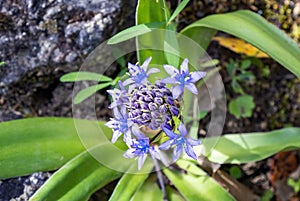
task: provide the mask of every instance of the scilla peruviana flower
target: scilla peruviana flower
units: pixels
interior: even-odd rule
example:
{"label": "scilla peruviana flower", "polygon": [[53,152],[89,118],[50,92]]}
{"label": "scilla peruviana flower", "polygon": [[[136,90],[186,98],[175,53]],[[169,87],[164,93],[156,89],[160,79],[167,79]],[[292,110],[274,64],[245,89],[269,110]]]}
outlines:
{"label": "scilla peruviana flower", "polygon": [[165,71],[171,76],[162,80],[162,82],[169,84],[177,84],[172,89],[174,99],[180,98],[184,91],[184,87],[190,91],[195,94],[198,94],[198,90],[194,84],[196,82],[202,78],[206,75],[206,72],[204,72],[198,71],[189,73],[188,66],[188,58],[184,59],[181,65],[180,66],[180,70],[170,65],[164,65]]}
{"label": "scilla peruviana flower", "polygon": [[[200,141],[189,137],[186,129],[182,121],[182,117],[180,114],[182,107],[180,104],[185,88],[196,94],[198,93],[194,83],[205,76],[205,72],[188,72],[188,61],[186,58],[181,65],[181,69],[179,70],[172,66],[168,65],[164,65],[165,69],[170,76],[161,80],[158,80],[154,83],[150,83],[148,78],[151,73],[159,72],[159,69],[151,68],[147,71],[151,58],[150,56],[141,66],[129,64],[128,68],[130,77],[123,82],[119,82],[120,89],[108,90],[109,94],[113,96],[113,101],[109,107],[113,109],[115,117],[110,120],[106,125],[113,129],[113,133],[112,142],[115,142],[123,134],[123,141],[125,141],[129,149],[125,152],[124,157],[129,158],[138,158],[138,169],[142,167],[148,155],[156,159],[160,160],[159,152],[169,149],[173,149],[173,161],[177,160],[184,151],[196,161],[197,157],[193,150],[193,146],[199,145]],[[166,84],[175,84],[171,91]],[[169,139],[163,142],[159,139],[163,136]],[[172,130],[177,129],[176,133]]]}

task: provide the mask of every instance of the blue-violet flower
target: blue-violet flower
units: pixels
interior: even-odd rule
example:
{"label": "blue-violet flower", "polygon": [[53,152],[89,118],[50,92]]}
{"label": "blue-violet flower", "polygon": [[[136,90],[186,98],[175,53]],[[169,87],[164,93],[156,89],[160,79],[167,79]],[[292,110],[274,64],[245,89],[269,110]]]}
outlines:
{"label": "blue-violet flower", "polygon": [[[113,101],[109,107],[113,109],[114,117],[105,125],[113,129],[112,143],[114,143],[124,133],[123,142],[124,140],[129,148],[125,153],[123,157],[130,158],[138,158],[138,170],[142,167],[148,155],[159,160],[164,160],[160,155],[161,152],[168,149],[173,149],[173,161],[176,161],[182,154],[184,150],[187,155],[196,160],[198,159],[192,147],[199,145],[201,141],[189,138],[187,130],[182,122],[183,118],[180,113],[182,108],[181,104],[184,91],[185,88],[197,95],[198,92],[194,83],[205,76],[206,72],[189,72],[188,67],[188,59],[184,59],[179,70],[172,66],[168,65],[164,65],[165,70],[170,76],[161,80],[158,80],[154,83],[148,82],[149,74],[159,72],[160,69],[152,68],[147,71],[151,58],[150,56],[141,66],[128,63],[129,77],[123,82],[119,81],[119,89],[107,90],[112,97]],[[162,143],[160,139],[165,135],[168,139]],[[166,84],[174,84],[171,91]],[[173,131],[177,128],[176,133]]]}
{"label": "blue-violet flower", "polygon": [[147,78],[148,78],[150,74],[160,72],[160,70],[156,68],[151,68],[147,73],[147,69],[149,64],[152,59],[152,57],[150,57],[146,59],[142,65],[143,66],[136,65],[129,63],[128,62],[128,67],[130,78],[129,78],[123,82],[125,86],[131,84],[137,84],[135,85],[143,84],[147,83]]}
{"label": "blue-violet flower", "polygon": [[195,94],[198,94],[198,91],[194,83],[205,76],[206,74],[207,73],[198,71],[189,73],[188,66],[188,58],[184,59],[180,67],[180,71],[176,68],[170,65],[164,65],[165,71],[171,76],[162,80],[162,82],[169,84],[175,84],[178,86],[174,86],[172,90],[174,99],[180,98],[183,93],[184,89],[184,87],[190,91]]}
{"label": "blue-violet flower", "polygon": [[193,139],[187,136],[188,133],[183,123],[179,123],[178,130],[180,134],[177,134],[167,128],[162,129],[165,133],[170,139],[160,145],[159,148],[162,150],[166,150],[172,147],[176,147],[174,148],[173,157],[173,161],[176,161],[182,154],[184,149],[187,155],[191,157],[197,161],[197,157],[192,147],[195,146],[202,144],[199,140]]}

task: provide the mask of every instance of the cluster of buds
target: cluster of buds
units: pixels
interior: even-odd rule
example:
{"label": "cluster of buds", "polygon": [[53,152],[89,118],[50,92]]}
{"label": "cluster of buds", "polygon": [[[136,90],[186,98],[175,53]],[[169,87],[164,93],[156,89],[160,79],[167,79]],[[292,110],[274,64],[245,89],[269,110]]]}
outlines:
{"label": "cluster of buds", "polygon": [[[148,79],[150,74],[159,72],[158,68],[152,68],[147,71],[151,58],[150,56],[141,66],[128,63],[128,72],[129,78],[123,82],[121,81],[118,82],[119,88],[107,91],[112,97],[113,101],[109,107],[113,111],[114,117],[105,125],[113,129],[112,143],[116,142],[119,137],[123,134],[123,139],[129,148],[125,153],[123,157],[130,158],[138,158],[138,169],[142,167],[147,156],[149,155],[154,158],[161,160],[161,151],[171,149],[173,149],[173,161],[176,161],[182,154],[184,150],[187,155],[197,160],[193,147],[199,145],[200,141],[189,137],[187,130],[182,121],[180,116],[182,99],[185,88],[195,94],[199,94],[194,83],[204,77],[207,73],[198,71],[190,73],[188,69],[188,59],[184,59],[179,70],[171,65],[164,65],[164,69],[170,76],[156,81],[155,84],[150,83]],[[166,85],[173,85],[171,91]],[[163,134],[164,138],[161,138]]]}

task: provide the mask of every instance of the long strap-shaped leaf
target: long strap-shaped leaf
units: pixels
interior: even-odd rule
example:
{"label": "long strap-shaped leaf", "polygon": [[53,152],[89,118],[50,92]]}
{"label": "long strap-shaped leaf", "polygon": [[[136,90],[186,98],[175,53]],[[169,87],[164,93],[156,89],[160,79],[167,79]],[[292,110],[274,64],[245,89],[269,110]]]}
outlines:
{"label": "long strap-shaped leaf", "polygon": [[[147,166],[149,172],[141,174],[138,172],[137,172],[134,174],[127,173],[122,176],[122,177],[115,188],[109,200],[110,201],[130,200],[131,198],[134,194],[143,184],[148,177],[153,167],[153,165],[149,166]],[[133,163],[130,168],[129,172],[136,171],[137,169],[137,167],[136,163]]]}
{"label": "long strap-shaped leaf", "polygon": [[[205,152],[209,159],[211,161],[219,163],[244,163],[248,162],[261,160],[266,158],[280,151],[293,149],[300,148],[300,128],[287,128],[283,129],[270,132],[260,133],[238,134],[230,134],[222,136],[218,138],[207,138],[203,143],[204,148],[206,148]],[[212,145],[216,143],[217,140],[217,144],[211,149]]]}
{"label": "long strap-shaped leaf", "polygon": [[[161,189],[159,189],[157,182],[157,178],[155,174],[154,174],[150,176],[142,186],[134,195],[130,200],[133,201],[156,201],[163,200],[163,197]],[[176,200],[171,200],[174,201]]]}
{"label": "long strap-shaped leaf", "polygon": [[[0,124],[0,179],[26,175],[34,172],[41,171],[55,170],[80,153],[85,150],[78,136],[74,121],[72,118],[64,118],[49,117],[45,118],[38,118],[24,119],[6,122]],[[76,120],[76,125],[85,130],[91,145],[93,144],[93,141],[98,142],[94,138],[98,136],[99,132],[99,124],[105,134],[111,134],[112,131],[105,126],[100,122],[81,120]]]}
{"label": "long strap-shaped leaf", "polygon": [[[29,201],[40,201],[44,200],[55,201],[59,200],[64,201],[79,201],[88,200],[91,194],[100,188],[112,181],[120,177],[122,173],[109,168],[101,164],[91,156],[89,152],[86,151],[81,154],[67,163],[52,176],[33,196]],[[106,149],[106,146],[100,145],[101,146],[94,147],[92,151],[100,152]],[[124,169],[128,169],[125,166]]]}
{"label": "long strap-shaped leaf", "polygon": [[[205,201],[217,200],[228,201],[233,201],[234,199],[228,192],[217,183],[214,179],[207,175],[199,167],[195,166],[192,162],[186,161],[181,161],[182,164],[183,162],[188,165],[183,169],[187,170],[188,174],[174,170],[171,170],[167,168],[163,170],[163,171],[168,178],[174,185],[184,198],[189,201],[200,201],[198,200]],[[194,169],[189,173],[188,167],[192,167]]]}
{"label": "long strap-shaped leaf", "polygon": [[[163,50],[164,40],[164,31],[158,31],[154,32],[147,33],[141,36],[137,37],[136,43],[137,49],[137,54],[139,62],[141,63],[147,59],[148,57],[152,56],[152,62],[150,63],[157,64],[164,64],[165,62],[164,53],[161,51],[155,49],[155,47],[159,49]],[[163,22],[167,23],[168,19],[169,19],[170,13],[167,7],[165,6],[166,4],[165,0],[150,1],[148,0],[139,0],[137,5],[136,14],[136,25],[153,23],[156,22]]]}
{"label": "long strap-shaped leaf", "polygon": [[217,14],[206,17],[186,27],[181,33],[191,38],[200,44],[204,48],[206,48],[212,36],[215,34],[214,29],[226,32],[242,39],[248,42],[266,53],[297,76],[300,77],[300,47],[282,31],[257,14],[243,10],[230,13],[222,14]]}

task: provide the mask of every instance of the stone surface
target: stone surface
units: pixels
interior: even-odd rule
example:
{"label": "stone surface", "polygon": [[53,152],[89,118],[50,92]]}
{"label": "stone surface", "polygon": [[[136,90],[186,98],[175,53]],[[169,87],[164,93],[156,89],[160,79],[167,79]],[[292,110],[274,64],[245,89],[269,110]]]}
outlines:
{"label": "stone surface", "polygon": [[[131,0],[56,0],[26,0],[6,1],[0,0],[0,62],[4,61],[6,65],[0,66],[0,122],[20,118],[26,116],[43,116],[47,115],[64,116],[71,116],[70,110],[68,113],[61,113],[56,111],[52,115],[51,110],[57,108],[61,104],[56,102],[56,98],[52,100],[56,93],[62,91],[69,94],[72,94],[72,85],[61,85],[59,82],[59,77],[68,72],[75,71],[79,68],[83,61],[92,50],[119,30],[134,23],[134,15],[135,1]],[[45,112],[41,107],[47,104],[49,109]],[[67,100],[61,100],[61,103],[65,104]],[[69,104],[71,99],[67,99]],[[56,106],[52,107],[48,104]]]}
{"label": "stone surface", "polygon": [[[5,61],[6,65],[1,67],[0,82],[0,87],[4,88],[6,86],[17,82],[27,73],[38,69],[42,71],[54,71],[63,67],[65,72],[70,68],[75,71],[80,61],[86,57],[88,53],[113,33],[118,22],[116,19],[120,16],[121,6],[120,0],[82,0],[78,1],[74,0],[60,0],[56,1],[50,0],[42,0],[38,1],[32,0],[18,1],[0,1],[0,12],[3,17],[1,20],[0,37],[0,60]],[[2,93],[7,92],[2,89]]]}
{"label": "stone surface", "polygon": [[[0,0],[0,62],[5,60],[5,65],[0,67],[0,122],[26,117],[45,116],[72,116],[72,99],[73,83],[59,83],[59,77],[68,72],[78,70],[83,61],[92,50],[115,33],[120,30],[134,23],[134,9],[136,1],[132,0],[16,0],[12,1]],[[34,173],[33,175],[4,180],[0,180],[0,201],[19,200],[27,200],[46,180],[51,175],[47,173]],[[106,108],[108,103],[100,93],[98,96],[99,104]]]}

